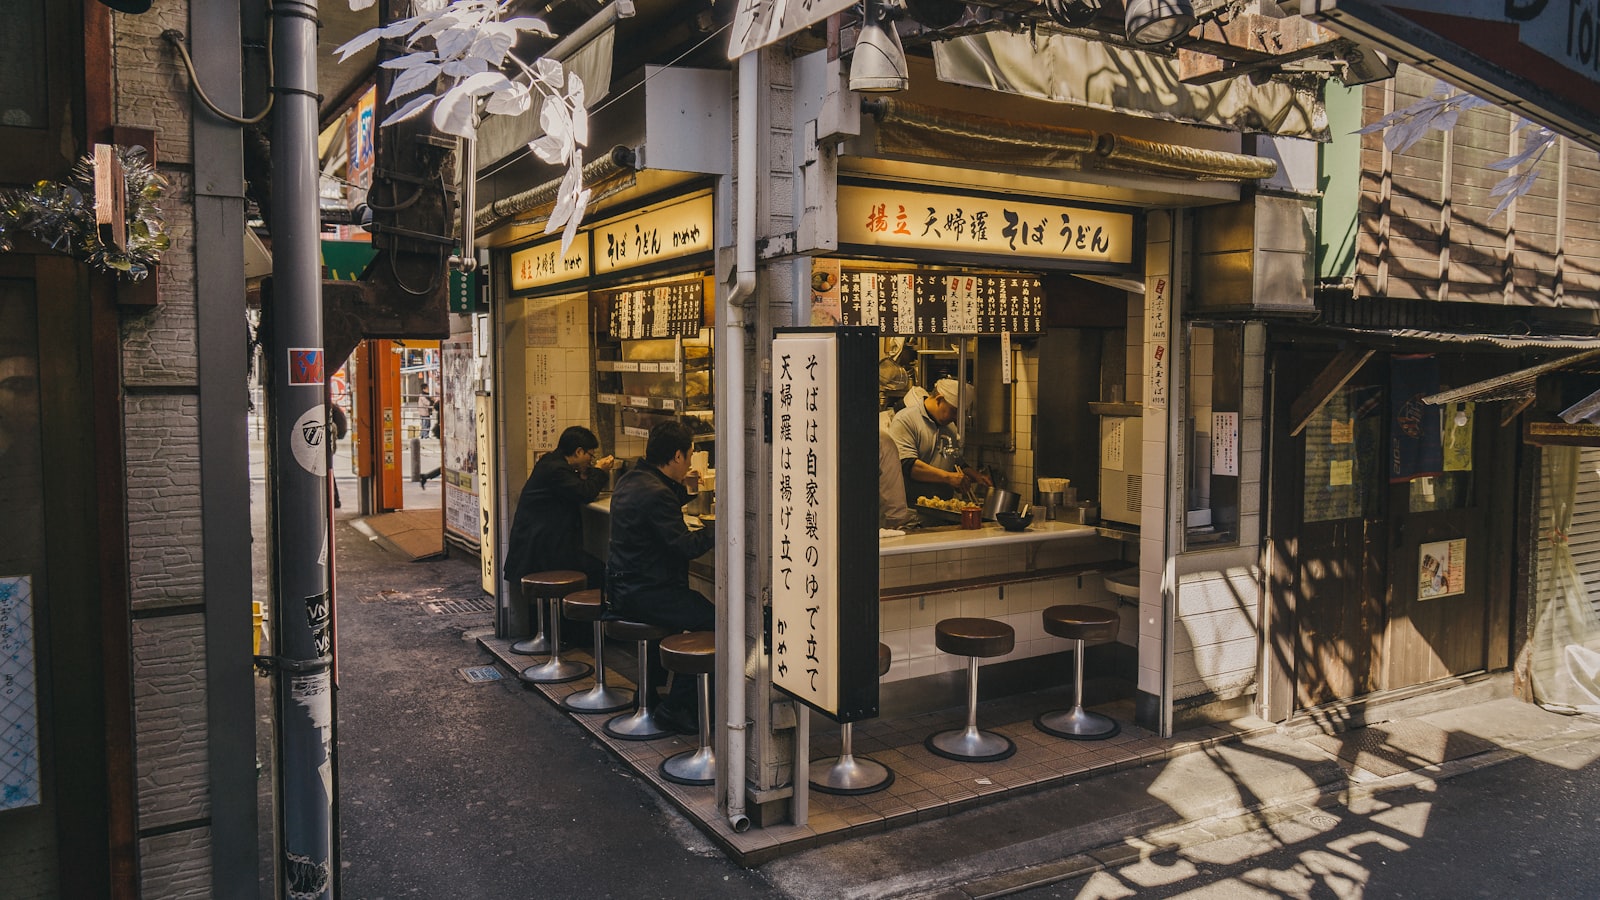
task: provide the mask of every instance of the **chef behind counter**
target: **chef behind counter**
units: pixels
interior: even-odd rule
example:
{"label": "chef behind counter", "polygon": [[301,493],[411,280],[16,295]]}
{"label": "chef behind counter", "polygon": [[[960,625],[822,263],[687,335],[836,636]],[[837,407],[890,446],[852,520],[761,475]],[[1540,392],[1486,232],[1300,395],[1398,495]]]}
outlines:
{"label": "chef behind counter", "polygon": [[933,494],[945,499],[970,490],[974,483],[992,487],[990,478],[963,462],[958,434],[954,426],[959,410],[959,386],[955,379],[946,377],[936,381],[932,394],[914,385],[906,394],[904,407],[890,421],[887,430],[897,449],[901,464],[906,504],[914,505],[918,496]]}

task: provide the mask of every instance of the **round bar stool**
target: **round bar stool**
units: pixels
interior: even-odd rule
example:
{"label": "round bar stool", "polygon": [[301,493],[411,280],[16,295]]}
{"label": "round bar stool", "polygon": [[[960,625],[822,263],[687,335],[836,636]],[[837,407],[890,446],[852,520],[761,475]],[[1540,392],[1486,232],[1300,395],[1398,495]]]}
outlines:
{"label": "round bar stool", "polygon": [[924,742],[927,749],[937,755],[950,759],[973,762],[999,761],[1011,757],[1016,751],[1015,743],[1003,735],[979,730],[976,723],[978,699],[978,659],[1005,655],[1015,647],[1015,633],[1011,626],[993,619],[961,617],[943,620],[936,624],[936,647],[944,652],[968,657],[967,689],[968,695],[966,727],[932,734]]}
{"label": "round bar stool", "polygon": [[527,603],[533,631],[531,637],[512,643],[510,652],[520,655],[540,656],[549,654],[551,645],[546,629],[546,623],[550,617],[547,613],[549,599],[559,599],[569,593],[585,589],[587,580],[584,573],[571,570],[553,570],[526,574],[521,580],[520,587],[522,599]]}
{"label": "round bar stool", "polygon": [[1034,721],[1038,729],[1054,736],[1077,740],[1099,740],[1112,737],[1120,731],[1120,724],[1109,717],[1086,711],[1083,706],[1084,656],[1085,642],[1092,640],[1114,640],[1119,632],[1120,618],[1116,611],[1091,606],[1071,605],[1056,605],[1043,610],[1043,628],[1048,634],[1075,640],[1075,677],[1074,706],[1070,709],[1042,713]]}
{"label": "round bar stool", "polygon": [[563,571],[551,573],[541,573],[523,578],[525,584],[529,578],[545,579],[535,582],[536,590],[542,592],[541,596],[551,601],[547,612],[548,660],[528,667],[518,675],[526,687],[537,684],[551,684],[568,682],[587,676],[593,671],[593,667],[587,663],[564,659],[561,655],[561,599],[586,587],[586,576],[579,572]]}
{"label": "round bar stool", "polygon": [[608,686],[604,656],[604,638],[602,618],[605,608],[603,592],[598,589],[587,589],[565,596],[561,602],[562,611],[569,620],[591,622],[593,631],[594,685],[590,690],[568,695],[559,704],[562,708],[575,713],[597,713],[614,712],[631,706],[633,702],[633,691]]}
{"label": "round bar stool", "polygon": [[682,751],[661,762],[659,771],[667,781],[687,785],[711,785],[715,779],[715,756],[712,744],[710,677],[716,665],[715,632],[703,631],[671,634],[660,641],[660,654],[663,667],[679,676],[696,675],[698,698],[698,748]]}
{"label": "round bar stool", "polygon": [[622,740],[650,740],[674,733],[654,720],[650,703],[653,699],[653,687],[649,681],[649,644],[660,640],[670,634],[669,630],[644,623],[621,619],[604,621],[603,629],[606,635],[614,639],[636,641],[639,675],[632,712],[616,716],[606,722],[603,727],[607,734]]}
{"label": "round bar stool", "polygon": [[[840,731],[841,749],[839,757],[813,762],[813,768],[821,768],[821,772],[810,780],[811,787],[820,792],[839,795],[861,795],[886,789],[893,783],[895,776],[893,770],[869,758],[856,758],[853,754],[853,722],[842,723]],[[890,669],[891,651],[887,645],[880,642],[878,649],[878,674],[880,678]]]}

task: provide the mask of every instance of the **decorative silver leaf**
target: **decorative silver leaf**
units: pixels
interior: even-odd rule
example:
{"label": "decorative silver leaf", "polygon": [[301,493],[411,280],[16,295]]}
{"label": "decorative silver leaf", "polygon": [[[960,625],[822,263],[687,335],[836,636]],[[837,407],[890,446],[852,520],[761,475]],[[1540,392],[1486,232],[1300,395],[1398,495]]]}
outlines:
{"label": "decorative silver leaf", "polygon": [[391,102],[399,98],[427,87],[437,79],[440,69],[439,65],[432,63],[420,63],[405,70],[399,74],[392,85],[387,99]]}
{"label": "decorative silver leaf", "polygon": [[386,126],[409,119],[420,113],[437,99],[435,95],[427,94],[414,98],[398,110],[387,117],[380,123],[380,127]]}

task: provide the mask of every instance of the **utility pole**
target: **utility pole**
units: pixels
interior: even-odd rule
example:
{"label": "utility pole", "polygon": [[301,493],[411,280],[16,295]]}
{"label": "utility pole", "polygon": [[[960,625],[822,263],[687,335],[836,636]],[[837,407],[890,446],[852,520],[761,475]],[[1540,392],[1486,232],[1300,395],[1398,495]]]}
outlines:
{"label": "utility pole", "polygon": [[332,897],[335,870],[332,829],[334,798],[331,571],[329,563],[326,359],[323,344],[317,155],[317,0],[275,0],[272,5],[275,84],[271,134],[272,199],[269,225],[274,259],[271,292],[264,306],[269,438],[267,455],[273,648],[272,671],[275,720],[277,881],[280,897],[303,900]]}

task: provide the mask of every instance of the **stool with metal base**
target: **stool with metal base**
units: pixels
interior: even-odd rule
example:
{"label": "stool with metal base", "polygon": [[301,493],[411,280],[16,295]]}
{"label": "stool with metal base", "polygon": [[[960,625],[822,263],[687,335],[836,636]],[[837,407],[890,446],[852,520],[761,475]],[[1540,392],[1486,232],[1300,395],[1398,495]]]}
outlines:
{"label": "stool with metal base", "polygon": [[1043,610],[1043,627],[1048,634],[1075,640],[1075,674],[1074,705],[1071,709],[1042,713],[1034,721],[1038,729],[1054,736],[1077,740],[1100,740],[1112,737],[1121,731],[1119,723],[1109,717],[1086,711],[1083,705],[1084,658],[1085,641],[1093,640],[1115,640],[1121,620],[1116,611],[1089,606],[1057,605]]}
{"label": "stool with metal base", "polygon": [[568,682],[587,676],[593,671],[593,667],[586,663],[563,659],[561,655],[561,602],[557,600],[584,588],[585,580],[580,573],[568,573],[580,576],[575,590],[564,590],[558,595],[551,591],[547,594],[552,601],[547,620],[549,658],[544,662],[527,667],[518,675],[526,687],[538,684],[551,684]]}
{"label": "stool with metal base", "polygon": [[603,727],[607,734],[622,740],[650,740],[675,733],[656,721],[650,704],[654,697],[649,678],[649,644],[660,640],[672,632],[666,629],[644,623],[627,620],[611,620],[604,623],[604,633],[613,639],[636,641],[639,671],[633,711],[614,717],[606,722]]}
{"label": "stool with metal base", "polygon": [[993,619],[963,617],[943,620],[936,624],[936,646],[940,651],[968,657],[968,698],[966,727],[932,734],[923,742],[930,752],[949,759],[972,762],[998,761],[1011,757],[1016,751],[1015,743],[1003,735],[979,730],[976,723],[978,696],[978,659],[1005,655],[1015,647],[1015,633],[1011,626]]}
{"label": "stool with metal base", "polygon": [[[810,779],[811,787],[819,792],[840,795],[858,795],[876,792],[888,788],[894,781],[894,772],[882,764],[867,758],[858,758],[853,755],[853,722],[842,723],[840,731],[841,751],[838,757],[817,761],[812,764],[813,771],[819,773]],[[878,673],[880,678],[887,673],[891,663],[891,650],[886,644],[880,643],[878,649]]]}
{"label": "stool with metal base", "polygon": [[559,704],[562,708],[575,713],[597,713],[614,712],[631,706],[634,698],[632,691],[608,686],[604,657],[604,638],[602,618],[605,608],[603,593],[597,589],[587,589],[569,595],[562,599],[561,608],[566,618],[576,621],[588,621],[593,623],[594,686],[589,690],[568,695]]}
{"label": "stool with metal base", "polygon": [[511,652],[520,655],[542,656],[550,653],[550,644],[546,624],[550,617],[547,612],[551,599],[559,599],[569,593],[585,589],[587,579],[583,572],[568,570],[552,570],[532,573],[522,577],[520,586],[522,599],[528,604],[530,626],[533,630],[530,637],[513,643],[510,648]]}
{"label": "stool with metal base", "polygon": [[704,631],[674,634],[660,640],[660,653],[663,667],[679,676],[694,675],[697,679],[698,705],[698,748],[684,751],[669,757],[661,763],[659,771],[667,781],[687,785],[711,785],[715,779],[715,757],[712,745],[710,678],[716,667],[715,632]]}

